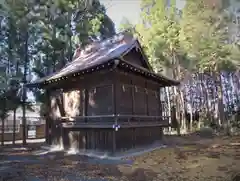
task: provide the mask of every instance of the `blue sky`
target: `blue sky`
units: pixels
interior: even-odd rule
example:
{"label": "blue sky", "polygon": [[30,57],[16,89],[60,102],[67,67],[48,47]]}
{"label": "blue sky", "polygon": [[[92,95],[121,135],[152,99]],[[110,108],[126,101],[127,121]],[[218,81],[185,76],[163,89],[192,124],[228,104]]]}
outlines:
{"label": "blue sky", "polygon": [[[140,18],[140,8],[141,0],[100,0],[101,3],[104,4],[107,10],[107,13],[109,17],[113,20],[116,26],[117,29],[123,17],[126,17],[131,23],[136,24]],[[177,6],[179,9],[183,8],[184,4],[185,4],[185,0],[176,0]]]}

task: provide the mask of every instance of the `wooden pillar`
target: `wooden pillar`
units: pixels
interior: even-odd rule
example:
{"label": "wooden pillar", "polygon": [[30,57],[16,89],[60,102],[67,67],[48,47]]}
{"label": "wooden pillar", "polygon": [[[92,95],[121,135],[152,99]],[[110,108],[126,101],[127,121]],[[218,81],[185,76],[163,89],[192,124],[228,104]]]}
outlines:
{"label": "wooden pillar", "polygon": [[[113,114],[115,115],[114,118],[114,124],[116,125],[118,124],[117,111],[117,76],[115,71],[113,71],[112,87],[112,98]],[[114,128],[112,138],[112,152],[115,153],[116,151],[116,132]]]}
{"label": "wooden pillar", "polygon": [[132,92],[131,90],[132,102],[132,115],[136,114],[135,113],[135,88],[133,80],[131,80],[131,84],[132,88],[131,87]]}
{"label": "wooden pillar", "polygon": [[[84,105],[83,112],[83,116],[87,116],[88,114],[88,109],[89,95],[88,89],[85,89],[84,92]],[[83,120],[86,122],[87,122],[87,119]]]}
{"label": "wooden pillar", "polygon": [[[131,90],[132,104],[132,115],[136,114],[135,113],[135,88],[133,79],[131,79],[131,87],[132,85]],[[131,143],[132,141],[131,145],[132,143],[132,148],[135,148],[136,146],[136,128],[132,128],[132,133],[131,131],[132,136]]]}
{"label": "wooden pillar", "polygon": [[79,112],[80,110],[80,116],[84,116],[85,112],[84,113],[85,109],[83,108],[85,108],[84,104],[85,106],[85,97],[84,90],[81,89],[80,92],[80,103],[79,110],[80,108]]}
{"label": "wooden pillar", "polygon": [[112,82],[113,80],[112,85],[112,99],[113,113],[115,115],[117,115],[117,81],[116,72],[113,72],[113,78]]}

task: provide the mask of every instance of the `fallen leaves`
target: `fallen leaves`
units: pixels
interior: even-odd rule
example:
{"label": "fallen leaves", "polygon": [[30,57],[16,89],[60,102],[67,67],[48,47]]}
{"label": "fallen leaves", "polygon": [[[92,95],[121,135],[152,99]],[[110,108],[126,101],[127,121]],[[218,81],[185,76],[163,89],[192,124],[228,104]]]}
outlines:
{"label": "fallen leaves", "polygon": [[[99,162],[93,164],[89,162],[87,157],[77,155],[65,156],[61,153],[51,154],[43,156],[30,157],[31,152],[26,152],[22,155],[15,154],[16,155],[25,157],[25,160],[9,163],[11,170],[20,169],[17,175],[11,174],[8,180],[21,181],[33,178],[38,178],[39,181],[72,181],[76,180],[87,181],[104,181],[108,180],[131,181],[179,181],[184,180],[188,181],[229,180],[230,178],[235,179],[234,181],[239,178],[240,168],[239,169],[240,161],[240,154],[238,142],[239,138],[220,138],[209,140],[199,140],[189,141],[186,137],[176,139],[171,142],[176,143],[177,147],[172,144],[172,147],[165,148],[146,153],[140,156],[127,158],[133,160],[133,164],[131,166],[119,163],[106,165]],[[25,162],[26,158],[33,159],[34,162]],[[5,156],[1,156],[2,161]],[[169,137],[167,141],[171,141]],[[234,169],[234,176],[232,176]],[[14,152],[10,153],[14,155]]]}

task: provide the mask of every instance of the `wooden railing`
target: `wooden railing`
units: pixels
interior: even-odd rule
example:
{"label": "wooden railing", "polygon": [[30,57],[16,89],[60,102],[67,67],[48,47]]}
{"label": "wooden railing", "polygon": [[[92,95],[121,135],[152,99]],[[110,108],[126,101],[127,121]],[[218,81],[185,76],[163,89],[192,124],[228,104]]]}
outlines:
{"label": "wooden railing", "polygon": [[121,127],[126,126],[158,126],[169,126],[168,119],[168,117],[159,116],[155,116],[135,115],[123,115],[117,114],[119,115],[106,115],[86,116],[78,116],[73,118],[63,117],[61,119],[61,123],[66,127],[81,126],[88,127],[92,126],[99,127],[112,127],[115,125],[120,125]]}

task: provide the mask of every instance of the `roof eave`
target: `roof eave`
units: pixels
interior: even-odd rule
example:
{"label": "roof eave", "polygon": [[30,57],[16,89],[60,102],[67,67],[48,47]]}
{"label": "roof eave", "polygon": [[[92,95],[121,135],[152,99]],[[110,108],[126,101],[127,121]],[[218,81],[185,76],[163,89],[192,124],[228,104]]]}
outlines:
{"label": "roof eave", "polygon": [[71,77],[80,77],[86,75],[84,74],[89,74],[94,72],[103,70],[107,68],[116,68],[118,65],[120,60],[117,58],[111,58],[113,59],[109,59],[108,61],[101,64],[90,67],[88,69],[80,70],[82,71],[77,71],[67,75],[54,79],[49,80],[45,79],[40,80],[42,81],[37,81],[30,83],[24,84],[29,88],[43,88],[55,82],[61,81],[65,81],[66,78]]}

